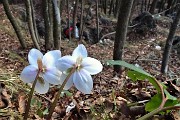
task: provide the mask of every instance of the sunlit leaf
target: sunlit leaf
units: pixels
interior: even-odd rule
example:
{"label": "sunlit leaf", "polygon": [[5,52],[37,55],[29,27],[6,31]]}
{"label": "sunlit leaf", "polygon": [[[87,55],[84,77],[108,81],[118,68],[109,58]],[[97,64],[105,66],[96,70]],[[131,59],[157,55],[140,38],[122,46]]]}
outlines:
{"label": "sunlit leaf", "polygon": [[160,106],[162,99],[162,95],[158,93],[159,94],[154,95],[148,103],[146,104],[145,109],[145,110],[150,112],[156,109]]}
{"label": "sunlit leaf", "polygon": [[134,80],[140,80],[138,79],[139,77],[141,81],[143,79],[147,79],[150,83],[152,83],[154,87],[155,87],[158,92],[162,91],[161,90],[157,82],[156,83],[156,79],[151,75],[142,69],[126,62],[125,61],[121,61],[117,60],[118,61],[111,60],[107,60],[107,65],[119,65],[127,68],[131,70],[134,70],[132,71],[131,71],[128,73],[129,77],[130,77]]}
{"label": "sunlit leaf", "polygon": [[170,94],[165,88],[164,91],[165,94],[167,99],[168,98],[170,100],[177,100],[177,98],[171,95]]}
{"label": "sunlit leaf", "polygon": [[47,108],[43,111],[43,115],[49,114],[48,113],[48,108]]}

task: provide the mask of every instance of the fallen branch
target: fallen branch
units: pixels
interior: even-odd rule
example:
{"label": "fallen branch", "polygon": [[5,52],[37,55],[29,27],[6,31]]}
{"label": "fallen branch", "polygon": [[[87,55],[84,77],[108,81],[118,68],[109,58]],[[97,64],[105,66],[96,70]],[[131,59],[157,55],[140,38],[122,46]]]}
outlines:
{"label": "fallen branch", "polygon": [[[106,34],[102,36],[100,40],[104,39],[106,36],[112,35],[116,33],[116,31],[112,32]],[[132,28],[137,26],[141,24],[142,23],[137,23],[137,24],[130,26],[128,26],[128,28]]]}

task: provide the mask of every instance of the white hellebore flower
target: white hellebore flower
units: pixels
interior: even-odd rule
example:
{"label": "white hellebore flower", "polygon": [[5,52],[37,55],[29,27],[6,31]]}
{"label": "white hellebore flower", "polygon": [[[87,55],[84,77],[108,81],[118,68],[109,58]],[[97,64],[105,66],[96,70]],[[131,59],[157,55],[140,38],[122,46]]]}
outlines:
{"label": "white hellebore flower", "polygon": [[49,87],[49,83],[56,85],[60,84],[60,75],[62,74],[55,66],[55,62],[61,57],[61,53],[60,50],[55,50],[47,52],[43,57],[43,55],[39,50],[32,48],[34,49],[31,49],[28,55],[28,60],[30,65],[26,66],[23,70],[20,76],[20,78],[23,82],[28,83],[33,83],[36,77],[39,70],[41,70],[40,71],[37,82],[35,87],[35,91],[41,94],[48,92]]}
{"label": "white hellebore flower", "polygon": [[[103,66],[102,65],[99,60],[89,57],[87,57],[87,51],[84,45],[82,44],[80,44],[73,52],[72,56],[65,56],[61,58],[58,60],[56,65],[59,70],[63,72],[61,79],[65,79],[67,75],[74,66],[77,66],[76,70],[71,76],[67,82],[64,88],[66,90],[73,86],[73,83],[77,89],[83,93],[88,94],[90,94],[93,87],[93,81],[91,75],[94,75],[102,71]],[[62,80],[61,82],[63,82]]]}

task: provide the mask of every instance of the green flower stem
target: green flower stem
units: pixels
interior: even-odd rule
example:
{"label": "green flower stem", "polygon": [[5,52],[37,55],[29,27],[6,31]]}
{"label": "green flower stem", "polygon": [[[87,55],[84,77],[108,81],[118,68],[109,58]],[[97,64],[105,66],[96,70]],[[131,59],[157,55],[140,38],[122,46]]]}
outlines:
{"label": "green flower stem", "polygon": [[75,71],[77,67],[78,66],[74,66],[71,70],[70,72],[62,84],[53,102],[50,107],[49,113],[46,119],[46,120],[50,120],[55,108],[61,93],[62,92],[64,87],[68,80]]}
{"label": "green flower stem", "polygon": [[163,109],[160,108],[156,108],[158,109],[154,110],[151,112],[143,116],[136,120],[144,120],[148,119],[148,118],[153,116],[154,115],[158,113]]}
{"label": "green flower stem", "polygon": [[30,92],[29,93],[28,98],[28,102],[26,106],[24,118],[23,120],[27,120],[29,111],[30,109],[31,100],[34,92],[35,86],[36,85],[38,76],[39,76],[40,70],[38,70],[38,72],[36,76],[35,81],[34,81]]}
{"label": "green flower stem", "polygon": [[170,107],[158,108],[155,110],[143,116],[136,120],[145,120],[160,112],[162,111],[176,109],[180,109],[180,106],[168,106]]}

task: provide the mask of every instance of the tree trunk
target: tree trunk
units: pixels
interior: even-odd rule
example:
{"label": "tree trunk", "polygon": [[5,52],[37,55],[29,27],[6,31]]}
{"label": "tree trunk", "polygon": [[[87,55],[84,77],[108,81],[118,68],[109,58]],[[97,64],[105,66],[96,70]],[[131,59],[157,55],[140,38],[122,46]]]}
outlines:
{"label": "tree trunk", "polygon": [[158,2],[158,0],[153,0],[153,1],[150,8],[149,12],[152,14],[154,14],[156,6]]}
{"label": "tree trunk", "polygon": [[130,16],[129,19],[129,23],[131,23],[133,14],[135,10],[135,8],[137,4],[139,1],[140,0],[134,0],[133,3],[131,10]]}
{"label": "tree trunk", "polygon": [[38,49],[40,49],[40,47],[37,41],[35,34],[33,23],[32,16],[32,12],[30,0],[25,0],[26,11],[28,23],[28,25],[30,33],[34,46]]}
{"label": "tree trunk", "polygon": [[116,0],[115,8],[114,12],[114,16],[116,19],[119,13],[119,6],[121,6],[121,2],[124,0]]}
{"label": "tree trunk", "polygon": [[69,6],[69,0],[67,0],[67,6],[68,18],[68,23],[69,35],[69,39],[71,42],[71,35],[70,26],[71,28],[70,20],[70,16],[71,12]]}
{"label": "tree trunk", "polygon": [[55,49],[58,49],[59,51],[60,47],[60,20],[61,22],[60,17],[60,11],[58,5],[59,7],[58,1],[57,0],[53,0],[53,9],[54,13],[53,11],[54,19],[53,24],[54,22],[53,30],[54,44]]}
{"label": "tree trunk", "polygon": [[25,40],[24,39],[26,38],[24,38],[19,26],[16,21],[15,17],[11,14],[9,7],[9,5],[8,0],[2,0],[3,5],[5,12],[7,16],[15,31],[20,43],[22,48],[25,49],[23,48],[27,48],[27,46]]}
{"label": "tree trunk", "polygon": [[54,23],[53,25],[54,19],[53,21],[54,16],[53,11],[53,5],[52,0],[48,0],[48,10],[49,18],[50,30],[50,34],[49,32],[50,37],[50,41],[52,45],[52,48],[54,48],[54,43],[53,45],[54,41],[53,31]]}
{"label": "tree trunk", "polygon": [[[168,0],[167,3],[167,8],[165,9],[170,9],[172,5],[174,0]],[[165,15],[167,15],[171,13],[171,10],[169,10],[165,12]]]}
{"label": "tree trunk", "polygon": [[33,0],[30,0],[30,3],[32,12],[32,16],[33,26],[36,38],[38,43],[40,42],[38,33],[37,29],[36,25],[37,27],[35,17],[34,13],[35,13],[33,5]]}
{"label": "tree trunk", "polygon": [[[115,39],[114,45],[113,58],[115,60],[122,60],[123,56],[124,49],[124,45],[126,38],[127,31],[129,18],[133,2],[133,0],[123,0],[121,3],[118,19],[116,30]],[[114,71],[117,73],[121,74],[121,72],[122,68],[119,66],[114,66]]]}
{"label": "tree trunk", "polygon": [[99,40],[99,9],[98,4],[99,0],[96,0],[96,19],[97,31],[97,43]]}
{"label": "tree trunk", "polygon": [[161,12],[164,5],[165,0],[161,0],[160,5],[158,11],[159,14]]}
{"label": "tree trunk", "polygon": [[168,69],[168,63],[171,51],[173,40],[174,35],[176,31],[178,23],[179,23],[180,15],[180,6],[178,6],[178,9],[177,14],[171,26],[170,30],[166,43],[163,55],[162,63],[161,70],[162,73],[167,73]]}
{"label": "tree trunk", "polygon": [[84,35],[83,34],[85,23],[87,21],[88,15],[89,15],[91,10],[90,10],[93,4],[91,3],[93,2],[91,2],[88,8],[85,19],[84,18],[83,24],[81,30],[80,36]]}
{"label": "tree trunk", "polygon": [[80,0],[76,0],[75,3],[73,17],[73,35],[75,39],[76,35],[76,27],[77,19],[76,21],[77,16],[77,12],[79,1]]}
{"label": "tree trunk", "polygon": [[42,1],[43,5],[43,15],[45,27],[45,49],[46,51],[51,49],[53,47],[52,38],[52,34],[51,23],[49,13],[48,0],[44,0]]}
{"label": "tree trunk", "polygon": [[83,17],[84,11],[83,13],[84,7],[84,0],[81,0],[81,10],[80,23],[80,27],[79,34],[80,32],[79,37],[80,42],[82,39],[82,34],[80,34],[84,32],[82,31],[83,29]]}
{"label": "tree trunk", "polygon": [[110,5],[109,11],[109,15],[111,15],[113,8],[114,4],[114,0],[111,0]]}

